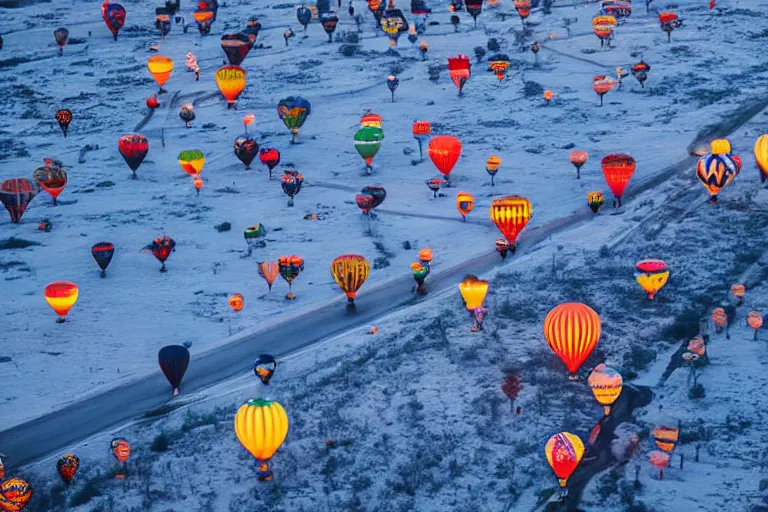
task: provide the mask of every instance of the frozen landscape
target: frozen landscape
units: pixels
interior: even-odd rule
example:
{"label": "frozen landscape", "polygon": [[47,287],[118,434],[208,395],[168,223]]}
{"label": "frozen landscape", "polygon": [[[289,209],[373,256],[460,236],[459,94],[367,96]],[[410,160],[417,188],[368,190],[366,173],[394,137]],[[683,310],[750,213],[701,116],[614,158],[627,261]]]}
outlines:
{"label": "frozen landscape", "polygon": [[[10,475],[25,478],[35,491],[24,511],[129,511],[508,510],[663,511],[768,510],[765,386],[768,332],[760,330],[757,342],[745,319],[748,311],[768,312],[767,189],[762,187],[751,147],[768,129],[765,47],[768,38],[768,2],[719,0],[713,10],[702,0],[634,7],[633,15],[616,28],[611,48],[602,48],[590,25],[601,4],[554,4],[550,14],[534,8],[525,31],[511,3],[484,7],[475,27],[465,11],[455,32],[446,2],[430,2],[427,60],[403,34],[394,55],[364,2],[353,2],[362,30],[359,43],[329,42],[319,23],[313,21],[305,34],[296,19],[296,4],[226,2],[207,37],[174,24],[165,39],[153,28],[155,4],[125,0],[126,24],[115,42],[93,2],[0,4],[0,77],[5,124],[0,129],[0,180],[30,176],[45,158],[61,159],[70,179],[56,206],[44,191],[33,200],[19,225],[1,218],[0,257],[3,336],[0,340],[0,452]],[[387,313],[375,319],[376,336],[367,321],[312,345],[282,354],[271,385],[263,388],[251,372],[180,397],[73,445],[39,440],[56,452],[18,468],[3,447],[2,432],[112,389],[133,385],[158,373],[156,352],[164,345],[191,342],[192,363],[236,340],[253,340],[251,361],[261,353],[259,333],[328,304],[338,304],[338,317],[346,319],[341,292],[327,270],[334,257],[360,253],[372,263],[370,276],[357,295],[358,308]],[[586,441],[603,412],[583,378],[573,383],[541,334],[544,317],[557,303],[587,303],[600,314],[604,334],[583,370],[604,362],[622,373],[625,389],[594,447]],[[273,482],[256,481],[256,463],[233,433],[237,407],[256,396],[281,402],[291,422],[287,439],[272,460]],[[249,83],[233,109],[227,109],[213,76],[224,60],[220,35],[243,30],[249,17],[257,16],[263,28],[244,63]],[[486,268],[499,232],[487,215],[491,200],[511,193],[528,197],[534,212],[517,255]],[[727,337],[713,332],[707,346],[708,364],[695,372],[705,394],[693,391],[681,354],[716,306],[730,302],[729,287],[742,282],[748,290]],[[434,198],[424,181],[440,175],[427,156],[421,163],[410,126],[420,118],[432,122],[433,134],[456,135],[464,146],[443,197]],[[694,174],[697,152],[716,137],[728,137],[743,169],[712,206]],[[549,436],[572,431],[589,445],[563,502],[543,450]],[[431,288],[429,283],[462,270],[465,262],[490,282],[484,330],[473,334],[456,284]],[[425,297],[405,307],[378,305],[375,295],[410,276],[410,265],[425,246],[436,255]],[[247,171],[231,149],[247,112],[256,115],[249,134],[263,147],[276,147],[283,156],[272,180],[257,159]],[[614,210],[599,160],[613,152],[630,153],[638,163],[621,210]],[[369,176],[352,143],[362,115],[368,108],[381,115],[385,136]],[[296,301],[285,301],[286,283],[279,277],[269,294],[256,262],[293,254],[304,257],[305,269],[293,284]],[[662,481],[648,459],[655,426],[680,424],[680,441]],[[634,279],[636,261],[662,258],[672,273],[668,284],[651,303]],[[313,108],[295,144],[276,112],[278,101],[292,94],[309,100]],[[652,65],[644,88],[630,75],[600,103],[591,86],[594,75],[614,74],[642,60]],[[51,281],[74,281],[80,298],[61,325],[42,294]],[[153,113],[144,104],[158,89],[147,69],[149,41],[176,64]],[[120,135],[145,134],[151,147],[134,180],[116,145]],[[484,47],[495,37],[512,63],[503,82],[487,70],[489,54],[478,63],[473,48]],[[180,151],[199,148],[206,156],[199,197],[176,159]],[[384,185],[388,196],[370,223],[355,205],[355,195],[366,185]],[[126,479],[111,479],[116,464],[107,446],[113,437],[128,438],[133,449]],[[447,71],[447,57],[469,54],[473,72],[460,97]],[[166,272],[142,248],[163,234],[177,241]],[[82,465],[71,487],[64,487],[56,473],[56,460],[65,452],[77,453]],[[291,163],[306,179],[291,208],[278,178]],[[89,252],[93,243],[112,241],[116,254],[103,280]],[[248,255],[243,230],[259,222],[266,228],[266,246]],[[672,7],[685,22],[670,37],[659,29],[658,10]],[[477,205],[463,224],[454,200],[458,190],[474,194]],[[508,374],[518,375],[522,389],[512,405],[500,387]],[[579,181],[567,156],[573,148],[590,152]],[[589,191],[603,191],[607,205],[594,217],[585,203]],[[336,35],[357,32],[357,24],[342,5]],[[66,139],[53,116],[62,107],[74,112]],[[67,26],[71,40],[59,57],[52,31]],[[503,161],[493,187],[484,162],[494,153]],[[188,130],[177,113],[191,101],[197,116]],[[226,301],[233,292],[243,294],[246,307],[235,314]],[[198,58],[200,81],[183,64],[189,50]],[[394,73],[401,80],[392,102],[385,78]],[[282,33],[290,26],[296,34],[285,46]],[[535,40],[542,43],[537,59],[528,49]],[[37,230],[42,219],[52,222],[51,232]],[[182,3],[182,13],[191,23],[191,7]]]}

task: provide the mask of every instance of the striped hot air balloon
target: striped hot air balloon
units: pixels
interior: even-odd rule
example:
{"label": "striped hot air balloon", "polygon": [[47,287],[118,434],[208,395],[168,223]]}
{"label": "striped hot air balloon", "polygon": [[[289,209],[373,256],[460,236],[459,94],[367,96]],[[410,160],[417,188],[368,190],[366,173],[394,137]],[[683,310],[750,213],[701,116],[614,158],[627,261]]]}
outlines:
{"label": "striped hot air balloon", "polygon": [[367,259],[360,255],[347,254],[338,257],[333,260],[330,269],[331,275],[340,288],[346,293],[348,300],[348,304],[353,305],[357,292],[368,277],[370,272],[370,265]]}
{"label": "striped hot air balloon", "polygon": [[514,252],[516,249],[517,238],[532,217],[532,205],[528,199],[517,195],[500,197],[492,201],[490,209],[490,217],[510,244],[510,248]]}
{"label": "striped hot air balloon", "polygon": [[243,446],[259,463],[259,480],[268,481],[272,479],[272,474],[267,463],[281,446],[286,438],[289,427],[289,420],[283,407],[277,402],[256,399],[249,401],[240,407],[235,417],[234,424],[236,436]]}
{"label": "striped hot air balloon", "polygon": [[598,403],[604,406],[604,412],[606,416],[610,414],[611,405],[616,401],[621,393],[623,386],[623,379],[620,373],[613,369],[601,363],[593,369],[588,378],[588,383]]}
{"label": "striped hot air balloon", "polygon": [[605,179],[615,198],[613,202],[614,207],[622,207],[622,197],[631,178],[635,170],[636,166],[635,160],[632,156],[625,154],[609,154],[602,159],[601,165]]}
{"label": "striped hot air balloon", "polygon": [[543,329],[544,335],[551,348],[565,364],[570,374],[569,378],[573,380],[578,378],[576,373],[598,344],[601,333],[601,323],[598,314],[587,305],[580,303],[563,303],[550,310],[545,319]]}

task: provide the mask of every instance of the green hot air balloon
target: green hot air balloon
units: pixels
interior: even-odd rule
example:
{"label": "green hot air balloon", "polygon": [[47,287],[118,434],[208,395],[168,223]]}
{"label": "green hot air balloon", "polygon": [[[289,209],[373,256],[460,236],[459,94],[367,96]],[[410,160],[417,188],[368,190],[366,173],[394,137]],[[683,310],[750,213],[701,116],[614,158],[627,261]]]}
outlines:
{"label": "green hot air balloon", "polygon": [[379,150],[381,145],[381,142],[384,138],[384,134],[382,129],[377,127],[367,126],[360,129],[354,136],[354,145],[361,157],[365,160],[367,168],[366,169],[369,174],[372,170],[372,160]]}

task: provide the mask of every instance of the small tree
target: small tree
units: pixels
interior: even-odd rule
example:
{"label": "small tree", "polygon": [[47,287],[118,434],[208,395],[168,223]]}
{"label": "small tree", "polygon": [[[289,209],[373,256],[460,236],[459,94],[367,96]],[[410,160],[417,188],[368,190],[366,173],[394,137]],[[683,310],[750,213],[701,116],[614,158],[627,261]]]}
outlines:
{"label": "small tree", "polygon": [[508,371],[501,387],[503,392],[510,400],[511,410],[514,410],[514,403],[523,387],[521,383],[519,373],[515,371]]}

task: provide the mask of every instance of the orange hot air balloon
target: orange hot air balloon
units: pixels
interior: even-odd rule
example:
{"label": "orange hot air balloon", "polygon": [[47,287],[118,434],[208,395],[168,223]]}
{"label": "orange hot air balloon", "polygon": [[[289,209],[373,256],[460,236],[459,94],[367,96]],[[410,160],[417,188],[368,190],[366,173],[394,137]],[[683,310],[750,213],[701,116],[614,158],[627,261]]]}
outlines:
{"label": "orange hot air balloon", "polygon": [[198,195],[203,187],[204,183],[202,179],[198,176],[197,175],[193,177],[193,185],[196,190]]}
{"label": "orange hot air balloon", "polygon": [[737,306],[739,306],[743,303],[743,299],[747,290],[743,284],[733,284],[730,289],[731,294],[737,299]]}
{"label": "orange hot air balloon", "polygon": [[558,479],[561,487],[566,487],[568,479],[581,461],[584,451],[584,447],[583,443],[579,437],[573,434],[566,432],[562,432],[551,437],[547,442],[544,449],[547,460]]}
{"label": "orange hot air balloon", "polygon": [[0,483],[0,510],[11,512],[18,512],[24,509],[32,497],[33,493],[33,489],[25,480],[18,478],[11,478]]}
{"label": "orange hot air balloon", "polygon": [[569,160],[575,167],[577,171],[577,179],[580,179],[580,169],[587,161],[589,157],[588,152],[579,150],[572,150],[569,154]]}
{"label": "orange hot air balloon", "polygon": [[242,294],[236,293],[228,297],[228,303],[233,311],[238,312],[242,310],[244,306],[244,298]]}
{"label": "orange hot air balloon", "polygon": [[424,248],[419,251],[418,256],[419,261],[423,265],[429,266],[433,259],[433,252],[431,248]]}
{"label": "orange hot air balloon", "polygon": [[255,120],[255,115],[253,114],[246,114],[243,119],[243,123],[245,128],[246,134],[248,133],[248,126],[250,126]]}
{"label": "orange hot air balloon", "polygon": [[167,92],[163,87],[170,77],[174,66],[173,60],[166,56],[154,55],[149,58],[147,65],[149,71],[159,86],[159,94]]}
{"label": "orange hot air balloon", "polygon": [[260,399],[254,399],[241,406],[235,416],[234,425],[236,436],[243,446],[259,463],[259,480],[266,481],[273,479],[267,463],[282,445],[287,435],[289,428],[289,421],[285,410],[278,402],[268,401]]}
{"label": "orange hot air balloon", "polygon": [[622,207],[622,197],[629,182],[636,168],[636,163],[633,157],[628,154],[609,154],[603,158],[601,164],[605,179],[615,198],[613,202],[614,207]]}
{"label": "orange hot air balloon", "polygon": [[578,378],[576,373],[598,344],[601,333],[601,323],[598,314],[587,305],[580,303],[563,303],[550,310],[545,319],[543,329],[544,335],[551,348],[565,364],[570,374],[569,378],[573,380]]}
{"label": "orange hot air balloon", "polygon": [[598,95],[600,99],[600,106],[603,107],[603,96],[612,90],[616,86],[617,82],[612,78],[605,75],[599,75],[593,77],[593,83],[592,85],[593,89]]}
{"label": "orange hot air balloon", "polygon": [[723,307],[718,307],[713,310],[711,318],[713,323],[720,329],[726,326],[727,322],[727,316]]}
{"label": "orange hot air balloon", "polygon": [[216,82],[220,91],[228,103],[228,108],[232,107],[246,86],[246,71],[239,66],[227,65],[220,68],[215,74]]}
{"label": "orange hot air balloon", "polygon": [[704,342],[701,336],[698,336],[689,341],[687,349],[690,352],[698,356],[703,357],[706,351],[706,347]]}
{"label": "orange hot air balloon", "polygon": [[550,90],[545,90],[543,94],[543,98],[544,98],[547,104],[549,104],[554,97],[554,92]]}
{"label": "orange hot air balloon", "polygon": [[679,435],[679,428],[664,425],[655,428],[653,431],[654,440],[659,449],[665,452],[671,452],[675,447],[678,441]]}
{"label": "orange hot air balloon", "polygon": [[490,209],[490,217],[496,225],[499,230],[511,245],[510,249],[514,253],[516,249],[517,238],[532,217],[532,205],[528,199],[517,195],[512,195],[499,198],[492,201]]}
{"label": "orange hot air balloon", "polygon": [[663,478],[663,472],[665,468],[669,465],[670,459],[670,454],[662,451],[652,451],[649,455],[649,460],[652,465],[659,470],[659,479],[662,480]]}
{"label": "orange hot air balloon", "polygon": [[486,162],[486,171],[491,177],[492,183],[491,181],[492,186],[496,186],[494,180],[495,176],[498,172],[502,161],[501,157],[495,155],[491,155]]}
{"label": "orange hot air balloon", "polygon": [[611,406],[618,398],[623,388],[623,379],[620,373],[602,363],[593,369],[588,378],[588,383],[598,403],[604,406],[604,414],[609,416]]}
{"label": "orange hot air balloon", "polygon": [[457,208],[462,216],[464,222],[468,214],[473,210],[475,203],[474,197],[472,194],[465,192],[459,192],[457,195],[456,202]]}
{"label": "orange hot air balloon", "polygon": [[753,311],[748,314],[747,318],[747,322],[750,327],[754,329],[754,339],[757,340],[758,338],[758,330],[762,327],[763,323],[763,319],[760,313],[756,312],[757,311]]}
{"label": "orange hot air balloon", "polygon": [[468,311],[473,311],[482,307],[485,298],[487,294],[489,284],[488,281],[481,280],[474,276],[467,276],[458,286],[465,303]]}
{"label": "orange hot air balloon", "polygon": [[754,148],[754,153],[755,159],[761,172],[760,176],[763,183],[768,179],[768,134],[764,134],[759,137],[755,143]]}
{"label": "orange hot air balloon", "polygon": [[449,181],[450,174],[459,158],[462,148],[462,143],[457,137],[451,136],[440,135],[431,138],[428,148],[428,154],[433,163],[446,180]]}
{"label": "orange hot air balloon", "polygon": [[78,287],[75,283],[63,281],[51,283],[47,285],[44,292],[46,300],[51,308],[59,315],[58,323],[63,323],[72,306],[77,302],[79,291]]}
{"label": "orange hot air balloon", "polygon": [[258,273],[267,283],[270,291],[273,284],[280,273],[279,266],[278,262],[268,262],[264,261],[258,263]]}
{"label": "orange hot air balloon", "polygon": [[362,256],[349,254],[336,257],[331,264],[330,271],[332,276],[341,289],[346,293],[349,305],[353,305],[357,292],[368,277],[370,272],[370,265],[367,259]]}

